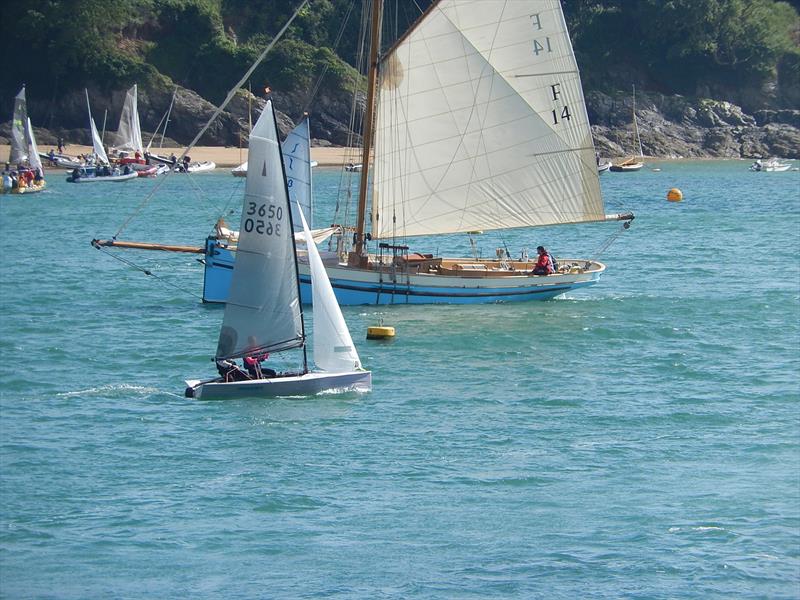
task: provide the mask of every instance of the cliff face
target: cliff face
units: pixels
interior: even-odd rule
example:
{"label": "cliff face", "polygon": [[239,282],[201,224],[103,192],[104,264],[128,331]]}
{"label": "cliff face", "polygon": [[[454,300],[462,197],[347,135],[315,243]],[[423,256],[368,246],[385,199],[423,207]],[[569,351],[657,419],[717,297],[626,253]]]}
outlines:
{"label": "cliff face", "polygon": [[[646,93],[636,97],[636,116],[644,154],[657,157],[691,157],[756,158],[775,156],[800,159],[800,110],[760,110],[748,115],[739,106],[723,101]],[[601,155],[608,157],[620,156],[632,153],[632,97],[620,95],[611,96],[598,92],[587,94],[587,107],[596,146]]]}
{"label": "cliff face", "polygon": [[[636,115],[644,155],[658,157],[697,157],[754,158],[775,156],[800,159],[800,110],[761,110],[749,115],[740,107],[729,102],[644,92],[636,96]],[[586,94],[587,108],[598,153],[605,157],[623,156],[633,152],[632,97],[625,93],[610,95],[595,91]],[[355,113],[352,108],[352,96],[340,92],[320,92],[310,110],[312,136],[316,145],[348,146],[360,144],[360,135],[352,129],[359,129],[364,103],[363,94],[357,98]],[[33,122],[58,124],[52,127],[36,128],[37,137],[43,146],[55,144],[59,135],[70,143],[90,144],[85,98],[81,92],[60,98],[58,109],[49,109],[30,97],[28,102]],[[252,111],[254,120],[264,106],[265,100],[239,92],[199,141],[200,145],[247,146],[248,112]],[[217,108],[191,90],[179,86],[166,128],[165,145],[187,145],[201,129]],[[146,145],[158,127],[157,146],[164,130],[163,120],[172,101],[173,89],[164,86],[147,89],[139,88],[139,111]],[[125,91],[121,90],[107,96],[90,89],[93,115],[99,128],[105,115],[106,131],[116,131]],[[302,99],[289,93],[274,92],[271,96],[277,109],[279,129],[284,136],[302,116]],[[0,126],[0,136],[9,137],[9,121]]]}

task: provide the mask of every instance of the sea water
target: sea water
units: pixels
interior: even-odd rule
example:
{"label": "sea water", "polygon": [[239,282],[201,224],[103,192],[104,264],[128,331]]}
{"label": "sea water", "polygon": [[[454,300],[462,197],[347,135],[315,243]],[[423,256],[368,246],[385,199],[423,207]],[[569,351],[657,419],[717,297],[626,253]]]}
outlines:
{"label": "sea water", "polygon": [[[222,308],[201,304],[202,255],[96,250],[89,243],[95,237],[200,245],[221,213],[236,228],[243,186],[226,172],[115,184],[73,185],[53,170],[46,193],[0,197],[2,339],[0,369],[0,596],[10,598],[798,598],[800,590],[800,173],[751,173],[743,160],[651,163],[642,172],[602,175],[607,212],[633,210],[635,223],[597,257],[609,266],[599,284],[548,302],[462,306],[345,307],[344,313],[364,365],[374,373],[372,394],[207,402],[183,398],[184,379],[211,376]],[[556,256],[592,258],[620,228],[619,222],[484,234],[474,237],[481,257],[506,247],[513,257],[544,243]],[[315,225],[324,226],[334,218],[340,170],[315,170]],[[467,255],[473,251],[466,235],[412,241],[417,251]],[[382,321],[398,331],[393,341],[366,341],[366,328]],[[666,202],[666,192],[680,187],[684,202]],[[313,309],[305,309],[313,333]]]}

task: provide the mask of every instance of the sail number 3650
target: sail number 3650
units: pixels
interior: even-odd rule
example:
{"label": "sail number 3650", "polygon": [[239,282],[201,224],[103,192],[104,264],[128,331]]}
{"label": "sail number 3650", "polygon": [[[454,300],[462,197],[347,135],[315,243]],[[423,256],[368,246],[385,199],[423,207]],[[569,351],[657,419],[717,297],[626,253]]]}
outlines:
{"label": "sail number 3650", "polygon": [[281,235],[280,227],[281,223],[277,222],[273,223],[273,220],[278,221],[282,221],[283,213],[283,208],[272,204],[258,204],[254,202],[249,202],[244,223],[244,230],[249,233],[254,231],[259,234],[272,235]]}

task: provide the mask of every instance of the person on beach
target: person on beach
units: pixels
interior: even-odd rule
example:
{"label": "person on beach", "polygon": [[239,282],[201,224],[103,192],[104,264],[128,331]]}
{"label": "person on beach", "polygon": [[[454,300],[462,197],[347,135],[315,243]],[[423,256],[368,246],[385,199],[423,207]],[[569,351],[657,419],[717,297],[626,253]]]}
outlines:
{"label": "person on beach", "polygon": [[539,257],[535,266],[532,272],[535,275],[548,275],[555,272],[554,263],[550,255],[543,246],[537,246],[537,252]]}
{"label": "person on beach", "polygon": [[64,142],[62,137],[58,137],[57,143],[58,153],[62,154],[65,148]]}

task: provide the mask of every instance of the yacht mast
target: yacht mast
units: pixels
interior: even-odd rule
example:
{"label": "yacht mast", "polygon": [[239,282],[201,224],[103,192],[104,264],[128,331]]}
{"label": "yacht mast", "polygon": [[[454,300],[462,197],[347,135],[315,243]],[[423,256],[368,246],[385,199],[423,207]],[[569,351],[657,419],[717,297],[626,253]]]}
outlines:
{"label": "yacht mast", "polygon": [[370,39],[371,41],[369,61],[368,84],[366,107],[362,136],[363,142],[362,167],[359,191],[358,214],[356,229],[355,247],[351,259],[358,263],[363,250],[367,193],[369,176],[369,169],[372,144],[375,100],[378,66],[378,56],[380,41],[380,27],[382,19],[383,0],[372,0],[371,29]]}

